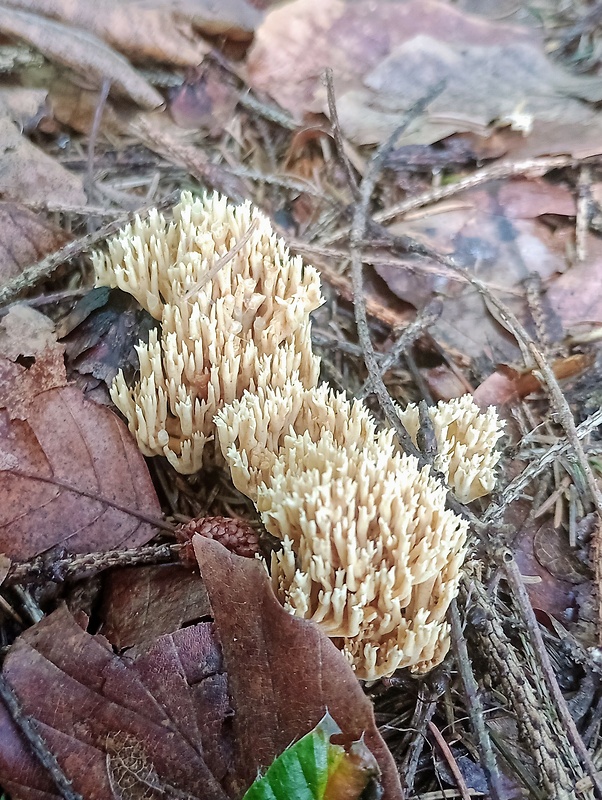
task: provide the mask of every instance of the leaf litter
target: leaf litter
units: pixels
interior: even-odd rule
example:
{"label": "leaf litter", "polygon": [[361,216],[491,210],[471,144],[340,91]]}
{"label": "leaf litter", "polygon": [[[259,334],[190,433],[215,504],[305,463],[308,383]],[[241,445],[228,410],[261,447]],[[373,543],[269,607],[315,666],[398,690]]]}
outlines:
{"label": "leaf litter", "polygon": [[[600,214],[600,40],[583,3],[520,9],[440,2],[310,3],[212,3],[75,3],[13,0],[0,4],[0,30],[44,55],[44,62],[2,58],[0,185],[0,282],[10,289],[23,270],[129,209],[143,209],[178,188],[214,187],[239,200],[249,197],[275,220],[307,259],[322,267],[330,302],[315,316],[314,335],[328,380],[352,394],[365,390],[367,377],[351,314],[349,222],[358,181],[370,167],[372,155],[412,105],[441,78],[443,90],[397,139],[376,186],[370,211],[376,221],[362,247],[370,330],[388,390],[400,402],[453,397],[471,388],[478,403],[499,403],[509,422],[500,495],[474,513],[489,524],[486,537],[475,532],[474,553],[458,603],[468,656],[456,635],[454,655],[431,680],[397,676],[362,690],[338,653],[315,629],[285,615],[273,601],[260,565],[241,562],[214,543],[197,543],[203,581],[187,565],[136,566],[140,544],[162,551],[176,523],[208,514],[250,519],[250,508],[218,473],[183,479],[160,462],[147,466],[108,404],[105,387],[119,367],[135,369],[132,347],[154,323],[115,297],[78,299],[90,286],[90,269],[80,251],[51,277],[39,269],[23,294],[49,316],[18,303],[0,319],[1,577],[31,567],[26,589],[7,581],[0,596],[2,641],[10,646],[3,671],[26,715],[37,721],[61,768],[86,797],[157,797],[180,791],[192,796],[240,797],[263,768],[320,722],[326,705],[351,742],[362,736],[380,763],[386,798],[400,796],[397,771],[409,792],[479,789],[494,798],[529,791],[539,798],[554,765],[557,786],[578,778],[588,798],[597,779],[587,758],[599,759],[596,645],[599,523],[557,389],[573,413],[595,481],[599,471]],[[0,703],[0,782],[13,798],[58,796]],[[513,552],[530,594],[529,609],[500,552]],[[331,67],[337,119],[328,103],[323,68]],[[76,555],[90,560],[60,575],[51,569]],[[557,685],[573,708],[576,736],[554,689]],[[553,664],[551,684],[537,634]],[[372,705],[397,769],[376,730]],[[40,555],[46,565],[40,574],[29,560]],[[486,755],[492,743],[505,760]],[[531,605],[544,628],[533,628]],[[555,164],[539,157],[567,155]]]}
{"label": "leaf litter", "polygon": [[[180,792],[199,798],[239,797],[253,781],[259,767],[267,767],[290,743],[315,726],[328,708],[343,732],[343,741],[356,741],[362,736],[379,763],[387,798],[400,797],[395,766],[375,727],[372,707],[341,654],[319,630],[307,622],[289,617],[273,596],[263,567],[253,560],[231,555],[218,543],[197,536],[196,547],[215,622],[203,622],[160,637],[116,656],[105,638],[88,634],[63,606],[18,638],[5,664],[3,673],[27,712],[44,728],[45,738],[77,792],[86,797],[113,798],[115,782],[123,793],[126,779],[162,792]],[[22,798],[34,798],[38,785],[52,791],[26,750],[7,762],[7,747],[0,755],[0,773],[5,786]],[[7,741],[17,734],[2,720]]]}

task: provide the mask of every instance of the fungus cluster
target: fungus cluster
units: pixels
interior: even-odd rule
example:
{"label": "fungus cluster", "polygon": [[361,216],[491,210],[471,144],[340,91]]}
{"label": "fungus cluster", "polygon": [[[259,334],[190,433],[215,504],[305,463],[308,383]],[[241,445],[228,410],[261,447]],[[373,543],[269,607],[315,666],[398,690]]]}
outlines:
{"label": "fungus cluster", "polygon": [[[130,388],[120,372],[111,392],[145,455],[164,454],[179,472],[196,472],[202,465],[205,445],[217,430],[219,445],[211,455],[224,457],[237,488],[253,500],[268,531],[280,540],[282,548],[272,554],[270,574],[276,594],[290,613],[317,622],[340,647],[360,678],[371,680],[391,674],[401,666],[423,673],[442,661],[450,645],[446,612],[456,592],[466,550],[467,522],[446,507],[447,488],[435,474],[398,450],[392,430],[380,430],[362,401],[352,401],[318,383],[319,361],[311,349],[309,313],[322,303],[318,272],[290,256],[282,240],[274,235],[266,218],[248,204],[235,208],[216,195],[194,199],[185,192],[169,223],[157,212],[125,229],[109,244],[108,253],[94,258],[98,284],[120,287],[134,296],[160,323],[160,330],[138,345],[140,380]],[[503,428],[493,408],[482,415],[469,396],[429,409],[438,449],[435,466],[464,503],[492,490],[499,456],[493,450]],[[419,425],[418,409],[411,405],[399,416],[415,442]]]}
{"label": "fungus cluster", "polygon": [[455,594],[466,547],[467,522],[445,507],[446,489],[426,468],[419,470],[416,459],[397,451],[391,430],[380,431],[364,405],[358,401],[350,402],[324,385],[306,390],[295,380],[282,389],[262,390],[224,407],[216,419],[220,444],[237,487],[254,500],[266,529],[282,540],[282,549],[272,554],[271,573],[275,592],[289,613],[318,622],[339,644],[360,678],[371,680],[391,674],[399,667],[409,667],[422,673],[441,661],[450,647],[446,611]]}
{"label": "fungus cluster", "polygon": [[145,456],[165,455],[177,471],[191,474],[202,468],[205,445],[214,436],[213,417],[220,407],[238,397],[247,389],[254,391],[263,386],[282,385],[294,371],[305,387],[317,384],[320,363],[311,348],[309,313],[322,303],[319,274],[313,267],[303,265],[300,257],[291,257],[282,239],[273,232],[268,219],[248,203],[235,207],[216,194],[196,198],[184,192],[170,222],[156,210],[144,221],[138,219],[108,243],[108,252],[93,255],[96,284],[119,288],[131,294],[160,324],[160,332],[152,331],[148,341],[138,343],[140,378],[131,388],[120,371],[111,389],[112,400],[128,420],[130,430]]}

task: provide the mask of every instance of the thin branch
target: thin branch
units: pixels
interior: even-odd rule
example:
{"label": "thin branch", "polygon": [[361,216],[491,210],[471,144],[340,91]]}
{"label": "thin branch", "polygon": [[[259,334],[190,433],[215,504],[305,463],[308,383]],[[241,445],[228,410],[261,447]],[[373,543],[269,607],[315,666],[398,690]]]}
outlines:
{"label": "thin branch", "polygon": [[360,193],[355,174],[346,152],[343,136],[338,116],[333,81],[333,70],[329,68],[324,71],[324,80],[326,85],[330,122],[338,156],[346,176],[347,182],[354,198],[357,202],[360,198]]}
{"label": "thin branch", "polygon": [[94,115],[93,122],[88,142],[87,162],[86,166],[87,184],[87,191],[88,195],[92,194],[94,187],[94,164],[95,148],[106,103],[109,93],[111,85],[111,79],[105,78],[102,83],[97,104]]}
{"label": "thin branch", "polygon": [[483,718],[483,708],[479,695],[478,685],[475,679],[468,653],[467,644],[462,627],[456,600],[451,603],[449,615],[456,663],[463,687],[466,703],[472,726],[477,738],[481,760],[481,765],[485,774],[491,800],[503,800],[504,796],[503,790],[500,784],[500,777],[490,740]]}
{"label": "thin branch", "polygon": [[[499,180],[526,175],[533,177],[541,176],[555,169],[574,166],[580,162],[572,157],[564,156],[536,158],[515,162],[499,162],[476,171],[470,175],[455,182],[434,188],[407,199],[374,215],[374,221],[381,224],[386,223],[409,212],[454,196],[464,191],[494,180]],[[325,245],[331,244],[342,239],[350,233],[349,225],[335,231],[320,242]]]}
{"label": "thin branch", "polygon": [[33,287],[50,276],[61,265],[78,257],[107,238],[117,233],[121,228],[130,223],[138,216],[145,217],[155,208],[160,209],[172,206],[179,196],[180,192],[176,191],[171,193],[159,201],[144,207],[135,212],[129,212],[106,224],[96,231],[69,243],[59,250],[47,256],[35,264],[25,269],[22,273],[6,283],[0,290],[0,306],[9,303],[19,296],[22,292]]}
{"label": "thin branch", "polygon": [[372,387],[389,423],[394,429],[404,450],[418,458],[420,465],[427,462],[414,445],[409,435],[402,424],[394,404],[383,381],[371,338],[368,324],[363,282],[362,244],[368,225],[367,221],[370,202],[384,162],[399,136],[408,126],[442,90],[442,86],[438,86],[410,109],[391,137],[378,148],[360,185],[360,199],[355,208],[351,231],[351,272],[354,300],[354,312],[358,335]]}
{"label": "thin branch", "polygon": [[[528,484],[560,458],[570,452],[572,445],[568,440],[556,444],[551,447],[540,457],[529,464],[524,471],[509,483],[502,492],[497,503],[489,506],[484,515],[484,522],[491,523],[499,520],[509,504],[519,497]],[[583,439],[591,433],[594,429],[602,424],[602,409],[599,409],[580,424],[576,430],[579,440]]]}
{"label": "thin branch", "polygon": [[[410,324],[406,327],[390,349],[380,360],[379,373],[381,377],[396,363],[402,353],[410,347],[416,339],[438,319],[442,310],[442,304],[439,299],[435,299],[424,308]],[[356,394],[357,399],[363,399],[371,392],[371,379],[368,378]]]}
{"label": "thin branch", "polygon": [[572,746],[582,765],[592,782],[598,798],[602,798],[602,782],[595,766],[578,730],[556,679],[539,627],[538,623],[526,590],[518,567],[510,551],[506,551],[501,560],[505,577],[517,602],[524,620],[527,624],[536,657],[548,689],[555,703],[558,714]]}
{"label": "thin branch", "polygon": [[84,800],[73,788],[72,784],[62,770],[55,756],[48,748],[45,741],[39,732],[34,720],[24,713],[20,703],[15,693],[4,677],[0,674],[0,696],[10,714],[13,721],[29,744],[33,752],[41,764],[45,767],[62,797],[66,800]]}
{"label": "thin branch", "polygon": [[48,580],[60,583],[70,580],[79,580],[96,574],[110,568],[176,562],[182,545],[178,544],[162,544],[122,550],[118,549],[81,555],[71,555],[51,561],[41,556],[26,562],[16,563],[11,566],[2,586],[30,583],[38,583],[42,580]]}
{"label": "thin branch", "polygon": [[437,744],[456,782],[462,800],[471,800],[471,796],[463,776],[453,755],[447,743],[436,725],[430,720],[427,725]]}

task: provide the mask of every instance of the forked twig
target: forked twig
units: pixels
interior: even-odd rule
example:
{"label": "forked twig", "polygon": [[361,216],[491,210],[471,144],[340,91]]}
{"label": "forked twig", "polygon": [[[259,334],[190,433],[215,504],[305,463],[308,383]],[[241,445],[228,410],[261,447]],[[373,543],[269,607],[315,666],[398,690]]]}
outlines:
{"label": "forked twig", "polygon": [[354,312],[358,335],[373,391],[376,395],[389,424],[393,427],[404,450],[418,458],[420,464],[426,464],[425,459],[415,446],[402,423],[382,378],[379,365],[369,331],[363,282],[362,244],[368,225],[367,219],[370,202],[384,162],[399,136],[408,126],[442,90],[443,86],[438,86],[426,96],[413,105],[390,138],[379,147],[373,157],[360,186],[360,197],[354,211],[351,232],[351,273],[354,297]]}

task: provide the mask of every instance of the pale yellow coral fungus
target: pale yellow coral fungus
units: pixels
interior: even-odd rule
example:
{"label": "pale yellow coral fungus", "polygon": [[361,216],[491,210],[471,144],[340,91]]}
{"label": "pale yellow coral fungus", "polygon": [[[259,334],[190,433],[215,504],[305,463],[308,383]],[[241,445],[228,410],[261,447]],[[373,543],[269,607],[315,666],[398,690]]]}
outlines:
{"label": "pale yellow coral fungus", "polygon": [[[445,479],[461,502],[467,503],[492,492],[496,481],[496,469],[501,454],[495,447],[503,432],[503,424],[494,408],[490,406],[484,414],[473,401],[470,393],[460,397],[428,408],[428,413],[433,426],[437,447],[437,452],[434,462],[435,469],[442,473]],[[399,415],[404,426],[416,445],[420,426],[419,411],[417,405],[409,404]]]}
{"label": "pale yellow coral fungus", "polygon": [[234,207],[218,194],[195,197],[185,191],[170,222],[155,210],[145,221],[138,219],[108,243],[108,252],[93,255],[97,285],[115,286],[129,293],[161,323],[160,332],[152,331],[148,342],[139,342],[140,381],[129,387],[120,371],[112,387],[112,399],[128,420],[129,426],[145,455],[165,455],[178,471],[191,474],[202,466],[205,444],[213,435],[213,418],[217,410],[249,389],[283,385],[291,374],[296,373],[304,388],[316,385],[320,362],[311,349],[309,313],[323,303],[317,271],[289,254],[284,241],[273,232],[268,219],[248,203]]}
{"label": "pale yellow coral fungus", "polygon": [[401,666],[417,671],[426,671],[443,659],[450,645],[445,613],[457,590],[466,544],[467,522],[445,508],[446,490],[426,469],[419,470],[415,459],[397,452],[391,431],[380,431],[362,402],[350,402],[323,386],[307,390],[295,381],[281,390],[266,389],[223,408],[216,418],[220,443],[237,486],[255,501],[267,530],[282,539],[282,549],[273,555],[271,569],[275,591],[290,613],[318,622],[330,636],[341,640],[342,648],[360,678],[373,679],[391,674]]}

